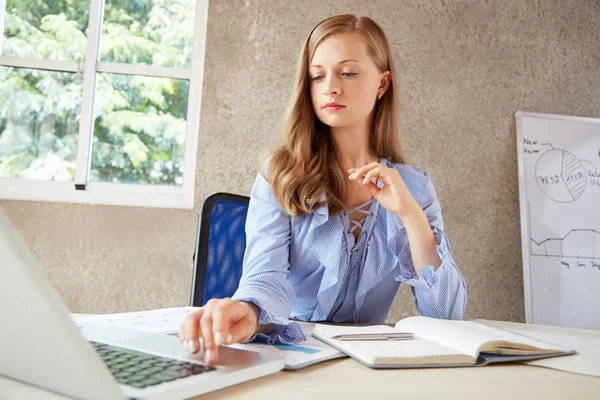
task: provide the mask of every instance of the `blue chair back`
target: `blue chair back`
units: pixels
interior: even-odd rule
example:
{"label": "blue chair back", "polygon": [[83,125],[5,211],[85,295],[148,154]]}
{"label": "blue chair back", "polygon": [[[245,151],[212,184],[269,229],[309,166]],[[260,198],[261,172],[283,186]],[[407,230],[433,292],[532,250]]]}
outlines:
{"label": "blue chair back", "polygon": [[246,244],[245,225],[249,201],[249,197],[225,193],[215,193],[205,199],[198,215],[198,226],[195,252],[194,257],[194,268],[190,302],[192,306],[203,306],[212,298],[218,298],[231,297],[238,287],[242,272],[243,260]]}

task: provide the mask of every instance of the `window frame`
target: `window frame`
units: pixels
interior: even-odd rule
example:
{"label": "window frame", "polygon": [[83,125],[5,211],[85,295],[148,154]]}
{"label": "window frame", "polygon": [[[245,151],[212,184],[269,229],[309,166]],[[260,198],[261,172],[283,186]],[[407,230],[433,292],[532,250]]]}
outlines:
{"label": "window frame", "polygon": [[[78,139],[78,148],[74,181],[64,182],[16,178],[0,178],[0,199],[41,201],[169,208],[192,208],[194,201],[196,158],[199,129],[209,0],[196,0],[195,8],[194,31],[192,42],[191,64],[189,69],[103,62],[98,61],[100,38],[103,20],[104,0],[89,0],[90,11],[86,60],[82,63],[7,56],[1,55],[6,9],[6,0],[0,0],[0,66],[75,73],[82,75],[83,94]],[[183,182],[181,186],[100,182],[89,181],[91,163],[96,79],[98,73],[105,73],[181,79],[189,81],[186,129],[184,152]]]}

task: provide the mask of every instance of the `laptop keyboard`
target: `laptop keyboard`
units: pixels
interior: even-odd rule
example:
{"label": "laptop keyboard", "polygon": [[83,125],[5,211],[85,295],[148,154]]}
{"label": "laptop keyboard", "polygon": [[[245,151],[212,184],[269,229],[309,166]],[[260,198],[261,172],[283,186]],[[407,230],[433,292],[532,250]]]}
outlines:
{"label": "laptop keyboard", "polygon": [[157,385],[164,382],[168,382],[194,375],[198,375],[206,372],[215,370],[216,368],[169,358],[157,356],[118,347],[98,342],[90,341],[90,342],[108,367],[115,378],[119,383],[140,388]]}

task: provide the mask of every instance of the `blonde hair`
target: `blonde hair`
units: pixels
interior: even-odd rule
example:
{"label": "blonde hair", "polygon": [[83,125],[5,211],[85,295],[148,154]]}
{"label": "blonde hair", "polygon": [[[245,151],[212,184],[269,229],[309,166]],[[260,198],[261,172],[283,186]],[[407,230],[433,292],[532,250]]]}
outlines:
{"label": "blonde hair", "polygon": [[[374,21],[367,17],[358,18],[353,15],[340,15],[322,21],[315,27],[306,40],[299,58],[295,91],[284,124],[284,143],[271,154],[268,170],[268,178],[275,196],[282,208],[289,214],[293,216],[309,213],[325,202],[329,202],[331,215],[345,208],[344,203],[347,193],[347,174],[339,165],[334,149],[328,126],[322,123],[315,114],[310,94],[309,64],[318,45],[330,36],[342,33],[362,33],[369,53],[380,72],[391,71],[391,82],[388,89],[377,103],[369,142],[374,153],[379,157],[384,157],[392,163],[404,163],[398,140],[395,81],[395,73],[388,41],[383,31]],[[322,194],[326,194],[325,201],[320,201]]]}

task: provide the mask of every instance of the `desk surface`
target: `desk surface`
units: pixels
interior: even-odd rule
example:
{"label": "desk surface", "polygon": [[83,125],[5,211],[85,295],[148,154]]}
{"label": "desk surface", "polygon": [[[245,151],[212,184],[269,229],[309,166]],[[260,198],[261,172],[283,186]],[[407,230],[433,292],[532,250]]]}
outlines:
{"label": "desk surface", "polygon": [[[546,399],[600,399],[600,378],[532,366],[509,364],[480,367],[418,369],[373,370],[349,358],[328,361],[297,371],[285,371],[234,386],[199,397],[203,400],[222,399],[311,399],[332,399],[337,398],[367,400],[404,397],[411,399],[427,398],[454,399]],[[27,399],[31,398],[53,400],[66,399],[64,397],[0,377],[0,398]]]}

